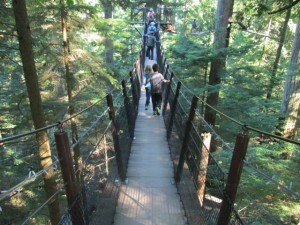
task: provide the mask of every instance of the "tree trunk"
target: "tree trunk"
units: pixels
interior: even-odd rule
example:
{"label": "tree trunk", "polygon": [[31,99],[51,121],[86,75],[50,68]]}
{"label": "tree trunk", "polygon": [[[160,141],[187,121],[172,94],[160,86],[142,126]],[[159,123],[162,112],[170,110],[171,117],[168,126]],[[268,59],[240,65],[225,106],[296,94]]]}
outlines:
{"label": "tree trunk", "polygon": [[[104,45],[105,43],[105,59],[106,63],[111,64],[112,64],[114,60],[113,55],[114,51],[113,50],[113,42],[110,38],[108,34],[107,34],[105,38]],[[105,19],[112,19],[113,15],[113,8],[112,1],[108,0],[101,0],[102,5],[104,9],[105,17]]]}
{"label": "tree trunk", "polygon": [[[29,98],[32,117],[34,124],[35,129],[46,127],[39,88],[37,73],[34,60],[30,27],[27,12],[25,0],[20,0],[18,1],[12,1],[14,12],[19,42],[19,46],[25,79]],[[42,168],[46,168],[52,165],[53,163],[51,156],[51,152],[48,138],[47,131],[40,131],[36,136],[39,147],[40,163]],[[47,194],[47,198],[53,197],[57,191],[57,185],[54,178],[54,173],[53,169],[49,169],[44,175],[44,188]],[[49,203],[49,208],[51,224],[56,225],[60,222],[60,214],[59,205],[56,195]]]}
{"label": "tree trunk", "polygon": [[287,11],[284,23],[280,31],[280,38],[276,54],[276,57],[273,66],[270,80],[269,87],[267,93],[267,97],[268,99],[271,98],[272,93],[275,81],[276,75],[277,70],[279,62],[281,55],[282,48],[285,41],[286,32],[291,13],[291,9],[287,10]]}
{"label": "tree trunk", "polygon": [[[64,0],[61,0],[61,20],[62,28],[63,50],[63,54],[65,69],[66,75],[65,73],[67,91],[69,106],[69,114],[71,118],[75,114],[75,110],[72,91],[74,87],[74,77],[70,69],[71,65],[70,60],[70,53],[69,42],[67,36],[67,24],[68,12]],[[82,157],[80,151],[80,147],[78,143],[73,149],[74,153],[75,174],[78,188],[81,188],[82,201],[86,210],[86,196],[84,186],[84,181],[83,170]],[[71,119],[72,142],[74,145],[78,139],[78,135],[77,126],[74,118]],[[85,217],[86,223],[88,220],[87,213],[85,210]]]}
{"label": "tree trunk", "polygon": [[297,118],[300,103],[299,70],[299,64],[298,66],[299,61],[300,41],[300,16],[298,16],[298,21],[294,39],[292,52],[289,66],[287,72],[283,94],[281,107],[281,111],[285,116],[286,120],[284,124],[283,135],[284,137],[291,138],[295,136],[296,132],[297,121],[296,116]]}
{"label": "tree trunk", "polygon": [[[229,20],[232,15],[234,0],[219,0],[218,3],[216,15],[215,31],[214,36],[214,49],[217,51],[224,49],[228,46],[229,40],[229,34],[230,30],[228,28]],[[209,84],[211,88],[208,89],[207,104],[213,107],[217,107],[219,96],[219,88],[218,86],[221,82],[221,75],[224,71],[226,63],[226,56],[219,54],[219,56],[211,61],[211,66],[209,78]],[[215,126],[216,116],[216,112],[211,109],[210,107],[206,106],[205,114],[205,118],[208,123]]]}
{"label": "tree trunk", "polygon": [[[63,54],[65,69],[65,74],[67,91],[69,106],[69,114],[71,118],[75,113],[75,109],[73,101],[73,96],[72,91],[74,87],[74,77],[70,70],[71,66],[69,52],[70,54],[69,44],[67,36],[67,9],[65,5],[64,0],[62,0],[61,3],[61,18],[62,28],[63,50]],[[80,152],[79,145],[76,145],[73,150],[74,150],[74,161],[76,174],[76,179],[78,183],[79,187],[81,182],[82,170],[82,160]],[[78,139],[78,135],[76,122],[75,121],[73,117],[71,120],[72,142],[74,145]]]}

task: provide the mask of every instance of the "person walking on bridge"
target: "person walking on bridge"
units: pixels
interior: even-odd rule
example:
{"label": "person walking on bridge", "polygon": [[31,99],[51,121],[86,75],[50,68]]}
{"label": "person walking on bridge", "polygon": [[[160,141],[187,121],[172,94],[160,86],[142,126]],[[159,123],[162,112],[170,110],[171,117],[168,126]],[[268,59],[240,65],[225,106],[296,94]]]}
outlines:
{"label": "person walking on bridge", "polygon": [[154,35],[154,33],[155,32],[151,31],[147,38],[147,47],[146,56],[148,56],[150,60],[153,60],[154,54],[154,48],[156,43],[156,39]]}
{"label": "person walking on bridge", "polygon": [[153,9],[151,8],[150,8],[147,14],[147,18],[148,22],[149,23],[155,20],[155,17],[156,15]]}
{"label": "person walking on bridge", "polygon": [[152,69],[153,69],[153,73],[150,79],[151,85],[151,94],[153,109],[153,115],[160,115],[160,111],[162,99],[162,84],[164,83],[168,83],[171,81],[164,79],[164,78],[162,74],[158,72],[159,68],[158,64],[153,64]]}
{"label": "person walking on bridge", "polygon": [[150,79],[152,75],[151,71],[152,71],[151,65],[147,65],[145,68],[145,70],[143,82],[145,87],[146,95],[145,110],[148,110],[148,107],[150,103],[151,91],[151,86]]}
{"label": "person walking on bridge", "polygon": [[147,32],[148,36],[150,33],[150,32],[154,32],[154,34],[156,34],[157,30],[155,23],[156,22],[152,22],[148,25]]}

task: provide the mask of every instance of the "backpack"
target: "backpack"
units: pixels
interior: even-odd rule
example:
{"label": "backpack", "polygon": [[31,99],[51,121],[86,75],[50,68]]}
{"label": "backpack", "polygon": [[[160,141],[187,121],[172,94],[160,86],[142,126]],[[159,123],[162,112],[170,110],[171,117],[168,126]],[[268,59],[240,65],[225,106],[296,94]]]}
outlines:
{"label": "backpack", "polygon": [[156,32],[156,30],[154,26],[152,26],[149,28],[149,32],[150,31]]}
{"label": "backpack", "polygon": [[154,46],[155,42],[155,37],[151,35],[149,37],[148,35],[147,42],[147,46]]}

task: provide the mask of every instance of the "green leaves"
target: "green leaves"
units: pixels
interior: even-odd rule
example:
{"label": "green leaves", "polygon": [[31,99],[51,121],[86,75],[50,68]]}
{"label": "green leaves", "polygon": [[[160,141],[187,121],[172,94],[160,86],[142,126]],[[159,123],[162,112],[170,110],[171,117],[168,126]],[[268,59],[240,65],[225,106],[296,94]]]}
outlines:
{"label": "green leaves", "polygon": [[74,1],[75,0],[67,0],[66,2],[68,6],[73,6],[75,4]]}

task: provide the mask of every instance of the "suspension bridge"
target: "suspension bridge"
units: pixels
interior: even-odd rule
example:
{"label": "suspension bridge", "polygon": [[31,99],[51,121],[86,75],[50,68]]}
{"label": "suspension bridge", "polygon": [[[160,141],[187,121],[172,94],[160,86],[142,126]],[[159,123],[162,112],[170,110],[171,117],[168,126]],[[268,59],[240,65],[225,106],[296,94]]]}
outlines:
{"label": "suspension bridge", "polygon": [[[0,140],[2,149],[21,149],[19,164],[30,165],[24,176],[13,180],[6,179],[1,188],[0,201],[1,213],[0,211],[1,224],[49,224],[50,214],[48,208],[56,198],[60,202],[59,224],[114,224],[118,225],[151,224],[181,225],[190,224],[246,224],[247,218],[243,218],[235,207],[235,201],[243,166],[253,171],[285,195],[288,200],[299,201],[299,193],[292,188],[281,183],[255,166],[245,157],[250,137],[249,132],[256,132],[257,136],[265,133],[233,120],[239,128],[234,145],[227,144],[203,118],[203,99],[193,94],[175,75],[167,61],[160,42],[156,44],[154,61],[146,57],[145,36],[142,40],[140,52],[128,77],[123,79],[120,86],[71,117],[39,130],[14,136],[6,137]],[[151,109],[144,110],[145,94],[143,83],[144,66],[157,63],[164,77],[170,80],[170,84],[163,86],[163,100],[161,116],[153,115]],[[38,148],[35,137],[37,133],[47,130],[52,150],[52,164],[42,169],[38,164],[38,154],[34,154]],[[231,153],[232,158],[228,159],[228,171],[224,170],[210,151],[212,143]],[[53,170],[57,189],[46,199],[43,193],[43,176]],[[16,160],[17,156],[2,159],[3,176],[9,177],[10,164],[17,165]],[[277,216],[270,213],[262,206],[260,210],[268,224],[282,224]],[[79,138],[71,141],[68,136],[72,136],[71,131],[71,121],[74,117],[80,123]],[[277,136],[273,137],[299,146],[297,141],[288,140]],[[13,201],[19,201],[22,210],[13,207]],[[31,143],[31,148],[22,148],[24,142]],[[80,155],[74,151],[80,146]],[[8,215],[19,215],[11,219]],[[161,36],[157,31],[157,40]],[[216,110],[221,115],[230,118]]]}

